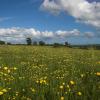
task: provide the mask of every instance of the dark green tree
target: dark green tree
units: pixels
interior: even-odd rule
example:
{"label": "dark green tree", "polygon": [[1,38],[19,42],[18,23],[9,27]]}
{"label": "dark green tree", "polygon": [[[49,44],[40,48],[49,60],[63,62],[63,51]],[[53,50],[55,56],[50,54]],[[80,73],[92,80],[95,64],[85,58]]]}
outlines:
{"label": "dark green tree", "polygon": [[5,43],[5,42],[0,40],[0,45],[6,44]]}
{"label": "dark green tree", "polygon": [[45,42],[43,41],[39,41],[39,45],[41,46],[45,45]]}
{"label": "dark green tree", "polygon": [[31,45],[32,43],[32,42],[31,38],[26,38],[27,45]]}
{"label": "dark green tree", "polygon": [[67,42],[65,42],[65,46],[69,46],[69,43]]}
{"label": "dark green tree", "polygon": [[7,45],[11,45],[11,43],[9,42],[7,42]]}
{"label": "dark green tree", "polygon": [[58,43],[54,43],[53,46],[54,47],[58,47],[62,45]]}

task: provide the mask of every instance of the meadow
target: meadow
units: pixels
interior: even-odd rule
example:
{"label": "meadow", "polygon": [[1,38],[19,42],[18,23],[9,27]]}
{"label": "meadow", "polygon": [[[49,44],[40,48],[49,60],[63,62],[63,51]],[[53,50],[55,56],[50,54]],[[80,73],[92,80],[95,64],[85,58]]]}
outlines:
{"label": "meadow", "polygon": [[54,48],[50,46],[11,46],[3,45],[5,46],[0,46],[0,100],[100,100],[100,51],[98,50],[93,50],[91,47],[89,50],[77,49],[62,47]]}

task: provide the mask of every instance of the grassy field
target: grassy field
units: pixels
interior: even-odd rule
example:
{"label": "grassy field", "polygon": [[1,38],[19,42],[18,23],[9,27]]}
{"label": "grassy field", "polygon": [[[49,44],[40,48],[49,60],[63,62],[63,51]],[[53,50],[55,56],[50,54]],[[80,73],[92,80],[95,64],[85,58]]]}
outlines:
{"label": "grassy field", "polygon": [[91,49],[89,50],[76,49],[61,47],[62,48],[57,48],[42,46],[44,47],[35,46],[37,47],[31,46],[0,46],[0,100],[100,100],[100,51]]}

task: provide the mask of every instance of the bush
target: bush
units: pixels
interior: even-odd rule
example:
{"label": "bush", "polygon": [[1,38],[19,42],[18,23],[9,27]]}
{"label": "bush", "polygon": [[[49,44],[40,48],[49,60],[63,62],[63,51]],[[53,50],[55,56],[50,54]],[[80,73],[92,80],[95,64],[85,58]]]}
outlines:
{"label": "bush", "polygon": [[55,44],[54,42],[53,47],[57,47],[62,46],[62,44],[56,43]]}
{"label": "bush", "polygon": [[39,41],[39,45],[43,46],[44,44],[45,46],[45,42],[43,41]]}
{"label": "bush", "polygon": [[6,44],[5,43],[5,42],[0,40],[0,45]]}

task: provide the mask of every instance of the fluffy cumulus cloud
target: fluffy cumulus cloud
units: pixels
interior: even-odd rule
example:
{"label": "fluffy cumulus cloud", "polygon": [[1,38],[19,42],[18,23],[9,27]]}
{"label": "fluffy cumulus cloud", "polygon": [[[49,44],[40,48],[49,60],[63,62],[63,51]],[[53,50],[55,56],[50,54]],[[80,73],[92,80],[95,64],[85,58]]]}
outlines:
{"label": "fluffy cumulus cloud", "polygon": [[[79,30],[77,29],[62,31],[64,30],[58,30],[54,32],[52,31],[40,31],[33,28],[23,28],[17,27],[13,27],[11,28],[0,28],[0,40],[3,40],[8,42],[17,43],[24,43],[26,42],[26,38],[29,37],[36,41],[42,40],[47,41],[51,40],[62,39],[62,40],[67,38],[70,37],[83,37],[83,36]],[[84,37],[89,37],[89,38],[94,36],[92,32],[85,32]]]}
{"label": "fluffy cumulus cloud", "polygon": [[43,4],[41,5],[41,9],[49,11],[52,13],[58,14],[59,13],[63,11],[68,13],[75,18],[77,18],[75,19],[79,22],[83,22],[83,23],[91,25],[97,28],[100,28],[100,2],[95,2],[95,1],[90,3],[90,2],[87,1],[89,0],[44,0]]}
{"label": "fluffy cumulus cloud", "polygon": [[61,37],[64,38],[62,37],[66,38],[67,37],[80,36],[80,31],[76,29],[74,29],[70,31],[64,31],[60,30],[56,31],[56,35],[59,37]]}

